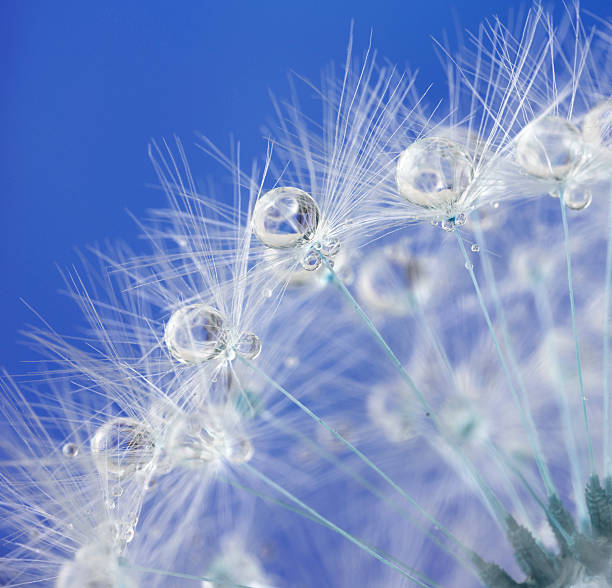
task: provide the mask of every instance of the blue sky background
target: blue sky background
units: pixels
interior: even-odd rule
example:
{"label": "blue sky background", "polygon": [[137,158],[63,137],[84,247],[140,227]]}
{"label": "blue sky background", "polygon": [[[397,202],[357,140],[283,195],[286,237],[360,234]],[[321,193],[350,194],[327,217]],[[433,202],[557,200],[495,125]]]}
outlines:
{"label": "blue sky background", "polygon": [[[209,2],[61,1],[1,0],[0,5],[0,47],[3,87],[0,97],[0,306],[0,365],[14,373],[26,370],[22,362],[36,358],[34,353],[17,344],[20,329],[37,319],[20,300],[22,296],[61,332],[72,333],[80,319],[72,304],[57,293],[63,285],[55,264],[65,267],[76,261],[75,249],[111,238],[137,243],[135,226],[124,210],[140,215],[148,208],[164,205],[162,194],[148,186],[156,181],[145,151],[149,140],[178,135],[189,144],[197,130],[225,149],[231,132],[241,141],[244,162],[266,152],[261,127],[272,114],[267,90],[282,97],[287,94],[286,75],[290,69],[318,82],[320,71],[330,60],[341,62],[345,56],[350,20],[355,19],[357,52],[366,48],[371,28],[377,52],[397,64],[420,69],[422,82],[444,83],[442,70],[431,47],[430,35],[442,38],[445,31],[453,37],[456,25],[473,30],[482,19],[496,13],[503,17],[520,3],[495,0],[467,0],[459,4],[444,0],[280,2]],[[584,0],[583,7],[603,17],[612,17],[612,3],[608,0]],[[207,176],[211,167],[204,157],[190,160],[196,176]]]}

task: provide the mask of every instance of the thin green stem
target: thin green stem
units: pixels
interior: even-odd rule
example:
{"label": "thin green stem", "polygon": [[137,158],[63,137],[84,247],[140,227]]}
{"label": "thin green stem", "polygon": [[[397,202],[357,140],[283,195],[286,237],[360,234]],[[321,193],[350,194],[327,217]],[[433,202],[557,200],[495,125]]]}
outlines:
{"label": "thin green stem", "polygon": [[611,188],[609,211],[608,239],[607,246],[604,297],[603,354],[604,419],[603,458],[603,465],[604,477],[606,478],[610,475],[609,440],[609,399],[610,393],[609,378],[609,333],[610,311],[610,302],[612,275],[612,181]]}
{"label": "thin green stem", "polygon": [[506,510],[460,448],[445,431],[435,412],[418,389],[398,358],[391,349],[363,308],[359,304],[333,269],[326,257],[319,252],[320,257],[330,273],[335,283],[368,328],[377,342],[383,349],[391,361],[396,367],[405,381],[432,421],[437,431],[448,445],[456,452],[471,475],[484,499],[484,503],[494,519],[502,529],[506,530]]}
{"label": "thin green stem", "polygon": [[532,451],[541,477],[545,484],[547,490],[550,495],[551,491],[546,481],[549,477],[547,471],[544,460],[533,437],[533,430],[530,425],[515,387],[512,380],[508,366],[505,360],[488,311],[477,279],[470,259],[467,253],[464,242],[458,229],[454,226],[454,232],[465,261],[465,265],[469,272],[479,303],[490,333],[506,379],[525,430],[528,436]]}
{"label": "thin green stem", "polygon": [[[201,582],[206,581],[215,584],[219,582],[219,579],[203,576],[199,576],[177,572],[163,570],[155,568],[138,566],[133,565],[126,560],[122,559],[120,563],[121,566],[135,571],[141,573],[146,573],[190,580]],[[254,587],[242,584],[233,583],[225,579],[222,582],[224,586],[230,586],[236,588],[254,588]]]}
{"label": "thin green stem", "polygon": [[[481,256],[485,277],[490,287],[496,313],[501,326],[503,342],[508,354],[508,360],[518,386],[521,404],[519,408],[523,407],[533,444],[534,453],[539,456],[543,455],[539,437],[532,414],[531,408],[512,340],[510,336],[504,308],[498,291],[494,272],[488,252],[485,235],[481,228],[477,211],[474,215],[474,224],[476,237],[481,247]],[[541,458],[542,469],[541,474],[548,496],[557,495],[557,491],[545,459]]]}
{"label": "thin green stem", "polygon": [[430,588],[433,582],[427,580],[428,584],[426,584],[418,578],[413,570],[408,571],[404,567],[390,561],[375,550],[333,523],[318,513],[288,491],[247,463],[241,466],[252,475],[256,477],[315,517],[316,519],[383,563],[401,574],[423,588]]}
{"label": "thin green stem", "polygon": [[583,378],[581,360],[578,338],[576,320],[574,294],[572,275],[571,255],[569,241],[569,234],[564,196],[564,190],[561,188],[559,196],[564,236],[565,249],[567,266],[568,286],[570,302],[572,328],[574,341],[579,386],[586,433],[590,470],[591,474],[595,474],[595,467],[586,402],[586,398],[584,390]]}
{"label": "thin green stem", "polygon": [[456,545],[467,554],[471,551],[463,545],[454,535],[426,511],[396,483],[367,457],[340,434],[283,387],[248,359],[238,355],[237,357],[253,370],[260,375],[271,385],[314,420],[329,432],[337,439],[347,447],[362,461],[419,511],[425,517],[433,524]]}

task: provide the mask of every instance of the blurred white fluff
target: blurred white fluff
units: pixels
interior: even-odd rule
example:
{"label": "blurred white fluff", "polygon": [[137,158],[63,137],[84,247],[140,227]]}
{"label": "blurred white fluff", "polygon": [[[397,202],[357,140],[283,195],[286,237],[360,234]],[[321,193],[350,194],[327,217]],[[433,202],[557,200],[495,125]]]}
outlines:
{"label": "blurred white fluff", "polygon": [[323,109],[320,123],[307,114],[294,83],[289,102],[273,101],[278,120],[267,127],[269,146],[263,164],[243,172],[238,147],[227,157],[203,138],[201,147],[232,176],[232,198],[224,200],[193,178],[182,143],[151,145],[151,157],[170,205],[137,221],[150,249],[137,254],[122,246],[105,246],[65,278],[86,322],[81,334],[59,335],[47,322],[27,334],[45,359],[39,371],[2,382],[5,434],[2,439],[3,584],[65,588],[155,586],[465,586],[553,588],[612,584],[612,489],[609,423],[609,345],[612,256],[611,27],[586,28],[575,5],[558,26],[538,3],[515,28],[495,19],[484,24],[458,53],[441,48],[448,75],[448,100],[434,101],[432,88],[420,95],[414,78],[378,64],[371,49],[359,60],[351,48],[340,75],[330,68],[320,89],[307,82]]}

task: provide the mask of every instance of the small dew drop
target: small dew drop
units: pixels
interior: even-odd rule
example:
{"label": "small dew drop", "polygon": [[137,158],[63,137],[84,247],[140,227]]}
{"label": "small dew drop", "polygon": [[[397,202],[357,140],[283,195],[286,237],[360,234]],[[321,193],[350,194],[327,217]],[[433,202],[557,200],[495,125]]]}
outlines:
{"label": "small dew drop", "polygon": [[115,484],[111,490],[111,492],[114,497],[118,497],[122,496],[123,492],[124,491],[122,486],[117,484],[116,486]]}
{"label": "small dew drop", "polygon": [[301,264],[303,268],[308,271],[315,271],[321,266],[322,262],[321,258],[317,252],[311,249],[302,259]]}
{"label": "small dew drop", "polygon": [[114,510],[116,507],[116,502],[113,500],[107,500],[105,504],[106,504],[107,509],[112,510]]}
{"label": "small dew drop", "polygon": [[467,270],[471,270],[473,269],[473,265],[470,261],[466,261],[465,266],[465,267]]}
{"label": "small dew drop", "polygon": [[480,250],[480,248],[478,244],[473,244],[471,247],[471,251],[475,253],[478,253]]}
{"label": "small dew drop", "polygon": [[338,254],[341,244],[339,239],[335,237],[327,237],[321,241],[321,252],[327,257],[333,257]]}
{"label": "small dew drop", "polygon": [[241,335],[235,348],[237,353],[248,359],[254,359],[258,357],[261,352],[262,346],[261,342],[258,336],[250,332],[246,332]]}
{"label": "small dew drop", "polygon": [[72,443],[66,443],[62,448],[62,452],[64,456],[72,458],[76,457],[78,454],[78,447],[76,444]]}
{"label": "small dew drop", "polygon": [[272,289],[268,288],[265,288],[262,292],[263,296],[266,298],[271,298],[273,293]]}
{"label": "small dew drop", "polygon": [[451,219],[444,219],[440,224],[443,230],[444,230],[448,232],[453,231],[455,224],[453,220]]}

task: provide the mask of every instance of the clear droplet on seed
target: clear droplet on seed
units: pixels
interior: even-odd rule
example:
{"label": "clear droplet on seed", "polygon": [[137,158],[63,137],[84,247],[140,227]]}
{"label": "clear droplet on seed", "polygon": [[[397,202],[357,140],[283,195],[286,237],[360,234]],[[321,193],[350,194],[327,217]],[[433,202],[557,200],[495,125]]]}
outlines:
{"label": "clear droplet on seed", "polygon": [[64,456],[72,458],[77,456],[78,454],[78,447],[76,444],[72,443],[66,443],[62,448],[62,452]]}
{"label": "clear droplet on seed", "polygon": [[327,257],[334,257],[339,252],[341,245],[340,240],[335,237],[324,238],[321,242],[321,252]]}
{"label": "clear droplet on seed", "polygon": [[306,253],[302,259],[301,264],[303,268],[308,271],[314,271],[318,269],[322,264],[322,260],[319,254],[315,250],[311,250]]}
{"label": "clear droplet on seed", "polygon": [[251,332],[247,332],[242,334],[235,347],[236,352],[248,359],[254,359],[258,357],[262,348],[261,342],[258,336]]}
{"label": "clear droplet on seed", "polygon": [[437,208],[446,207],[456,202],[461,196],[471,181],[473,172],[471,159],[466,149],[457,143],[449,139],[438,137],[430,137],[416,141],[402,152],[398,160],[396,171],[396,180],[399,192],[405,199],[414,204],[426,208]]}
{"label": "clear droplet on seed", "polygon": [[221,314],[213,307],[203,304],[193,304],[182,307],[173,313],[165,329],[164,341],[171,355],[179,362],[189,364],[203,362],[218,357],[225,348],[225,339],[224,320]]}
{"label": "clear droplet on seed", "polygon": [[267,192],[257,200],[253,211],[252,224],[253,231],[259,240],[268,247],[284,249],[298,247],[312,239],[319,224],[320,214],[318,207],[314,199],[307,193],[300,189],[293,187],[278,187]]}
{"label": "clear droplet on seed", "polygon": [[578,211],[583,210],[589,206],[592,201],[592,191],[589,186],[572,185],[565,187],[563,194],[564,203],[570,209]]}
{"label": "clear droplet on seed", "polygon": [[99,428],[91,440],[91,449],[96,466],[101,473],[120,477],[131,475],[151,464],[154,457],[154,449],[155,445],[152,433],[148,427],[135,419],[129,418],[116,418],[107,422]]}
{"label": "clear droplet on seed", "polygon": [[531,123],[520,133],[516,145],[516,153],[517,161],[525,171],[533,176],[551,180],[563,180],[581,160],[583,153],[583,142],[579,130],[570,122],[563,118],[555,116],[548,116]]}

